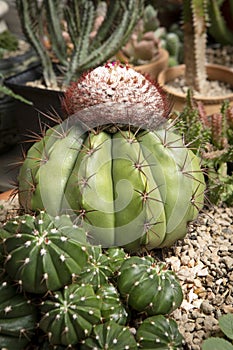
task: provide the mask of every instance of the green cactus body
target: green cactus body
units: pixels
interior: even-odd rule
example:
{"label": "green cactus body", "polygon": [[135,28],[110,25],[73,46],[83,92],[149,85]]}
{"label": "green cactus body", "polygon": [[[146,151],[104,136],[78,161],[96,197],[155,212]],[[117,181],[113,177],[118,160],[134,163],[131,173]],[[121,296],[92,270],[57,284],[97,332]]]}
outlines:
{"label": "green cactus body", "polygon": [[85,240],[85,233],[81,228],[74,227],[68,216],[52,219],[45,212],[41,212],[37,217],[26,215],[16,218],[9,222],[4,226],[4,230],[12,234],[4,240],[4,244],[7,255],[5,262],[5,267],[7,272],[11,278],[21,284],[25,291],[35,293],[43,293],[49,290],[56,290],[60,288],[71,281],[75,274],[79,273],[87,261],[86,245],[82,244]]}
{"label": "green cactus body", "polygon": [[139,344],[139,349],[145,349],[174,350],[183,350],[183,338],[178,329],[176,322],[172,319],[165,318],[163,315],[153,316],[145,319],[139,327],[136,334],[136,338]]}
{"label": "green cactus body", "polygon": [[110,260],[108,256],[102,253],[102,251],[101,247],[96,246],[92,246],[87,248],[87,252],[88,256],[89,256],[88,261],[85,267],[77,277],[76,282],[80,284],[91,284],[95,291],[103,285],[108,283],[108,279],[113,273],[113,272],[109,265],[109,260]]}
{"label": "green cactus body", "polygon": [[205,184],[198,159],[184,144],[170,124],[164,125],[168,109],[168,102],[159,89],[143,76],[130,68],[115,64],[109,64],[97,68],[83,77],[68,89],[63,104],[69,117],[64,123],[49,130],[42,140],[34,144],[28,153],[19,173],[19,201],[26,210],[33,211],[44,208],[51,215],[55,216],[66,211],[73,213],[73,219],[87,231],[89,242],[107,248],[113,246],[122,246],[131,251],[135,251],[141,246],[151,249],[170,245],[185,235],[187,223],[195,218],[203,205]]}
{"label": "green cactus body", "polygon": [[51,344],[58,344],[67,346],[76,344],[86,337],[90,335],[93,325],[101,322],[101,299],[95,295],[93,288],[89,285],[82,285],[72,284],[59,291],[55,292],[51,298],[46,300],[41,306],[41,310],[44,315],[40,321],[39,327],[47,334]]}
{"label": "green cactus body", "polygon": [[95,349],[114,349],[119,350],[117,349],[122,349],[128,350],[126,349],[134,350],[138,349],[137,344],[132,334],[128,328],[118,324],[113,321],[108,322],[100,325],[95,326],[93,329],[93,333],[92,337],[85,339],[82,343],[81,348],[82,350]]}
{"label": "green cactus body", "polygon": [[100,298],[102,302],[101,311],[102,317],[104,321],[105,322],[113,320],[114,321],[119,324],[124,325],[126,324],[128,314],[127,313],[120,299],[119,294],[115,287],[113,285],[109,284],[108,285],[104,285],[98,289],[97,293],[96,293]]}
{"label": "green cactus body", "polygon": [[15,350],[15,349],[19,350],[24,349],[26,345],[30,342],[30,338],[33,336],[36,325],[37,318],[35,308],[22,294],[19,294],[19,291],[10,284],[7,280],[1,279],[0,284],[0,343],[1,349]]}
{"label": "green cactus body", "polygon": [[[27,209],[34,210],[45,207],[48,212],[53,215],[59,214],[61,208],[73,209],[79,222],[88,232],[90,241],[96,244],[101,244],[105,247],[114,246],[127,246],[133,250],[137,249],[141,244],[151,248],[171,245],[178,239],[185,235],[187,222],[195,218],[203,202],[204,180],[200,170],[197,157],[183,146],[177,134],[168,132],[163,135],[163,131],[145,133],[139,132],[136,138],[132,133],[120,131],[112,136],[103,131],[97,135],[93,133],[87,134],[80,151],[69,147],[74,141],[72,132],[68,132],[66,138],[72,137],[73,141],[68,142],[67,150],[64,146],[64,142],[58,138],[49,150],[52,158],[57,158],[56,153],[63,149],[65,162],[59,162],[59,167],[55,167],[52,160],[51,173],[57,172],[56,177],[50,176],[49,159],[38,167],[38,150],[42,147],[47,148],[47,143],[51,142],[50,137],[46,137],[32,147],[21,169],[19,177],[19,196],[21,205]],[[71,160],[73,167],[67,166],[67,160],[66,156],[68,152],[75,153],[76,161]],[[169,139],[169,144],[165,145],[165,137]],[[63,142],[63,147],[59,148],[59,142]],[[77,149],[81,144],[77,142]]]}
{"label": "green cactus body", "polygon": [[175,275],[172,271],[166,269],[163,264],[157,264],[150,256],[144,258],[136,257],[131,257],[123,263],[119,271],[119,275],[117,283],[121,296],[127,299],[127,303],[134,309],[140,312],[144,311],[149,315],[168,314],[180,306],[183,299],[183,295],[181,287]]}

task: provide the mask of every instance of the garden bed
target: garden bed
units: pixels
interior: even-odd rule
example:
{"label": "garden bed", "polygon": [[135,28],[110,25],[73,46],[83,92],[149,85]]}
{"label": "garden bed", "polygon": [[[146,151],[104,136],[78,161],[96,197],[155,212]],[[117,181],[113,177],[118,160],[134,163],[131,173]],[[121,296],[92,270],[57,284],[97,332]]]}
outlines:
{"label": "garden bed", "polygon": [[[184,240],[178,241],[173,247],[160,250],[151,251],[154,258],[162,260],[168,264],[175,272],[180,280],[184,294],[184,299],[180,308],[173,312],[172,316],[177,322],[181,333],[183,334],[185,341],[184,349],[189,350],[199,350],[204,339],[219,334],[218,318],[223,314],[233,312],[233,246],[233,208],[221,207],[216,206],[202,212],[196,221],[189,225],[188,233]],[[11,217],[16,215],[18,210],[18,201],[17,196],[12,201],[0,200],[0,224]]]}

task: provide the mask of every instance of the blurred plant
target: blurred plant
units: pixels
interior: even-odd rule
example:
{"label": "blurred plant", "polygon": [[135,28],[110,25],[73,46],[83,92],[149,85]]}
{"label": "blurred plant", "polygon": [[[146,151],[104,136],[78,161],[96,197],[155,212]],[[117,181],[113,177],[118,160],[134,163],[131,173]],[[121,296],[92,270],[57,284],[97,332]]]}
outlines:
{"label": "blurred plant", "polygon": [[57,88],[58,84],[55,69],[53,63],[58,63],[62,76],[64,86],[84,72],[105,62],[113,56],[127,41],[137,22],[141,15],[144,4],[144,0],[110,1],[112,2],[105,1],[97,2],[93,0],[69,0],[60,2],[59,0],[52,1],[44,0],[39,3],[35,0],[30,1],[24,0],[17,0],[16,3],[24,34],[27,39],[39,55],[43,69],[43,75],[47,87]]}
{"label": "blurred plant", "polygon": [[[225,0],[209,0],[208,3],[208,13],[210,21],[210,25],[208,29],[209,32],[214,39],[219,43],[223,45],[233,45],[233,32],[227,25],[226,20],[221,10]],[[233,20],[233,2],[229,0],[228,5],[228,15],[230,19],[231,17],[231,23]]]}
{"label": "blurred plant", "polygon": [[7,51],[16,51],[18,47],[18,40],[16,36],[12,34],[9,30],[5,30],[4,32],[0,33],[0,59],[3,58],[4,53]]}
{"label": "blurred plant", "polygon": [[204,341],[202,345],[202,350],[233,350],[233,314],[228,314],[221,316],[219,319],[219,326],[224,335],[228,340],[218,337],[211,337],[205,340]]}
{"label": "blurred plant", "polygon": [[142,18],[138,22],[126,45],[122,49],[123,54],[126,56],[129,62],[135,65],[143,64],[156,59],[159,53],[160,48],[162,47],[168,51],[170,58],[171,65],[178,64],[178,60],[180,48],[181,43],[179,37],[176,32],[169,33],[165,27],[160,25],[160,22],[158,17],[159,9],[154,7],[151,5],[147,5],[144,10]]}
{"label": "blurred plant", "polygon": [[208,198],[212,203],[217,204],[224,203],[231,206],[233,203],[233,107],[230,106],[228,101],[224,102],[219,113],[215,113],[209,116],[208,117],[201,102],[195,102],[192,97],[192,93],[189,89],[187,96],[186,104],[183,110],[178,116],[177,127],[184,136],[186,144],[190,144],[196,154],[197,152],[200,157],[201,155],[203,167],[207,170],[208,174],[207,185],[208,183],[209,193]]}

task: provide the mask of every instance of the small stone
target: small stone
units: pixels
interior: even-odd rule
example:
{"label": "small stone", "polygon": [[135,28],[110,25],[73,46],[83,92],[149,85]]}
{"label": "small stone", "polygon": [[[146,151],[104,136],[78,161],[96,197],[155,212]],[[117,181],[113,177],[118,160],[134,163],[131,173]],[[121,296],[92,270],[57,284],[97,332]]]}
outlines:
{"label": "small stone", "polygon": [[204,300],[201,305],[201,310],[202,310],[204,314],[209,315],[214,311],[214,307],[206,300]]}
{"label": "small stone", "polygon": [[216,317],[212,316],[206,316],[204,320],[204,329],[207,331],[212,331],[214,326],[214,325],[218,324],[218,320],[214,318]]}

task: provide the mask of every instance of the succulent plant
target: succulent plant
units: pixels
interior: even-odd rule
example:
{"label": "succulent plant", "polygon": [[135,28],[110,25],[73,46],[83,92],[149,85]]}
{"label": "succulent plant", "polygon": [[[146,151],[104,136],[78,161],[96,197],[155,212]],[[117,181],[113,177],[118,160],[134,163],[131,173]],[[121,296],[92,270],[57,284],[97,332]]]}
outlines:
{"label": "succulent plant", "polygon": [[99,246],[91,246],[87,248],[88,260],[87,264],[85,265],[85,269],[84,269],[78,274],[76,279],[76,283],[83,284],[91,284],[95,291],[103,285],[108,283],[108,279],[113,273],[113,272],[109,265],[109,260],[108,256],[102,253],[102,248]]}
{"label": "succulent plant", "polygon": [[139,327],[136,334],[136,338],[139,344],[139,349],[145,349],[174,350],[183,350],[183,338],[178,329],[177,323],[172,319],[167,318],[162,315],[153,316],[145,319]]}
{"label": "succulent plant", "polygon": [[48,130],[45,136],[31,147],[21,167],[19,177],[19,199],[22,206],[30,212],[45,208],[49,214],[56,216],[65,211],[71,212],[76,223],[82,226],[88,234],[88,241],[106,248],[114,246],[123,246],[132,251],[144,246],[149,249],[171,245],[186,234],[187,223],[195,219],[203,204],[205,184],[203,175],[199,165],[199,159],[183,143],[170,123],[166,123],[166,116],[169,109],[169,103],[158,87],[133,69],[116,64],[107,64],[88,73],[68,89],[63,104],[68,116],[75,114],[56,127]]}
{"label": "succulent plant", "polygon": [[180,306],[183,299],[183,293],[179,282],[175,274],[166,268],[164,264],[156,263],[152,257],[148,256],[143,258],[135,256],[128,259],[123,263],[119,271],[119,275],[117,283],[118,288],[122,297],[126,299],[128,304],[134,309],[140,312],[144,312],[148,315],[168,314]]}
{"label": "succulent plant", "polygon": [[41,305],[41,312],[44,314],[40,321],[39,326],[47,335],[51,344],[65,345],[67,346],[76,344],[91,334],[93,325],[101,322],[101,300],[95,293],[91,285],[85,285],[71,284],[66,286],[61,290],[54,292],[51,297],[47,298]]}
{"label": "succulent plant", "polygon": [[82,350],[95,349],[116,349],[116,350],[120,349],[124,349],[137,350],[137,344],[133,336],[128,327],[123,326],[118,324],[113,321],[108,322],[100,325],[98,325],[93,328],[93,332],[92,337],[87,338],[82,342],[83,344],[81,347]]}
{"label": "succulent plant", "polygon": [[11,285],[10,281],[6,278],[2,277],[0,281],[0,343],[1,349],[14,350],[23,350],[33,336],[35,327],[36,327],[37,317],[36,309],[29,300],[24,297],[15,286]]}
{"label": "succulent plant", "polygon": [[102,303],[101,308],[101,314],[104,321],[105,322],[111,321],[112,320],[119,324],[124,325],[125,325],[127,320],[128,314],[124,307],[122,302],[121,302],[119,294],[117,290],[113,285],[109,284],[105,284],[98,289],[96,293],[100,298]]}
{"label": "succulent plant", "polygon": [[[43,76],[48,87],[57,88],[58,84],[56,74],[56,70],[53,63],[58,63],[62,71],[64,80],[63,85],[67,85],[83,72],[102,64],[112,57],[122,46],[128,39],[138,20],[141,16],[144,3],[142,0],[110,1],[78,0],[66,1],[52,0],[54,1],[44,0],[39,2],[36,0],[31,0],[30,3],[26,0],[17,0],[16,2],[21,25],[25,36],[37,53],[40,58],[43,69]],[[100,8],[105,8],[101,15],[102,19],[96,28],[96,20],[98,20]],[[49,45],[45,44],[49,41]]]}
{"label": "succulent plant", "polygon": [[71,282],[73,277],[81,271],[87,261],[86,245],[84,243],[86,238],[85,233],[81,228],[74,227],[69,217],[65,216],[57,217],[53,219],[46,212],[41,212],[35,217],[28,214],[14,218],[6,223],[1,231],[1,237],[6,232],[11,235],[3,239],[3,242],[6,253],[5,268],[11,279],[21,285],[25,291],[33,293],[41,293],[56,290]]}

